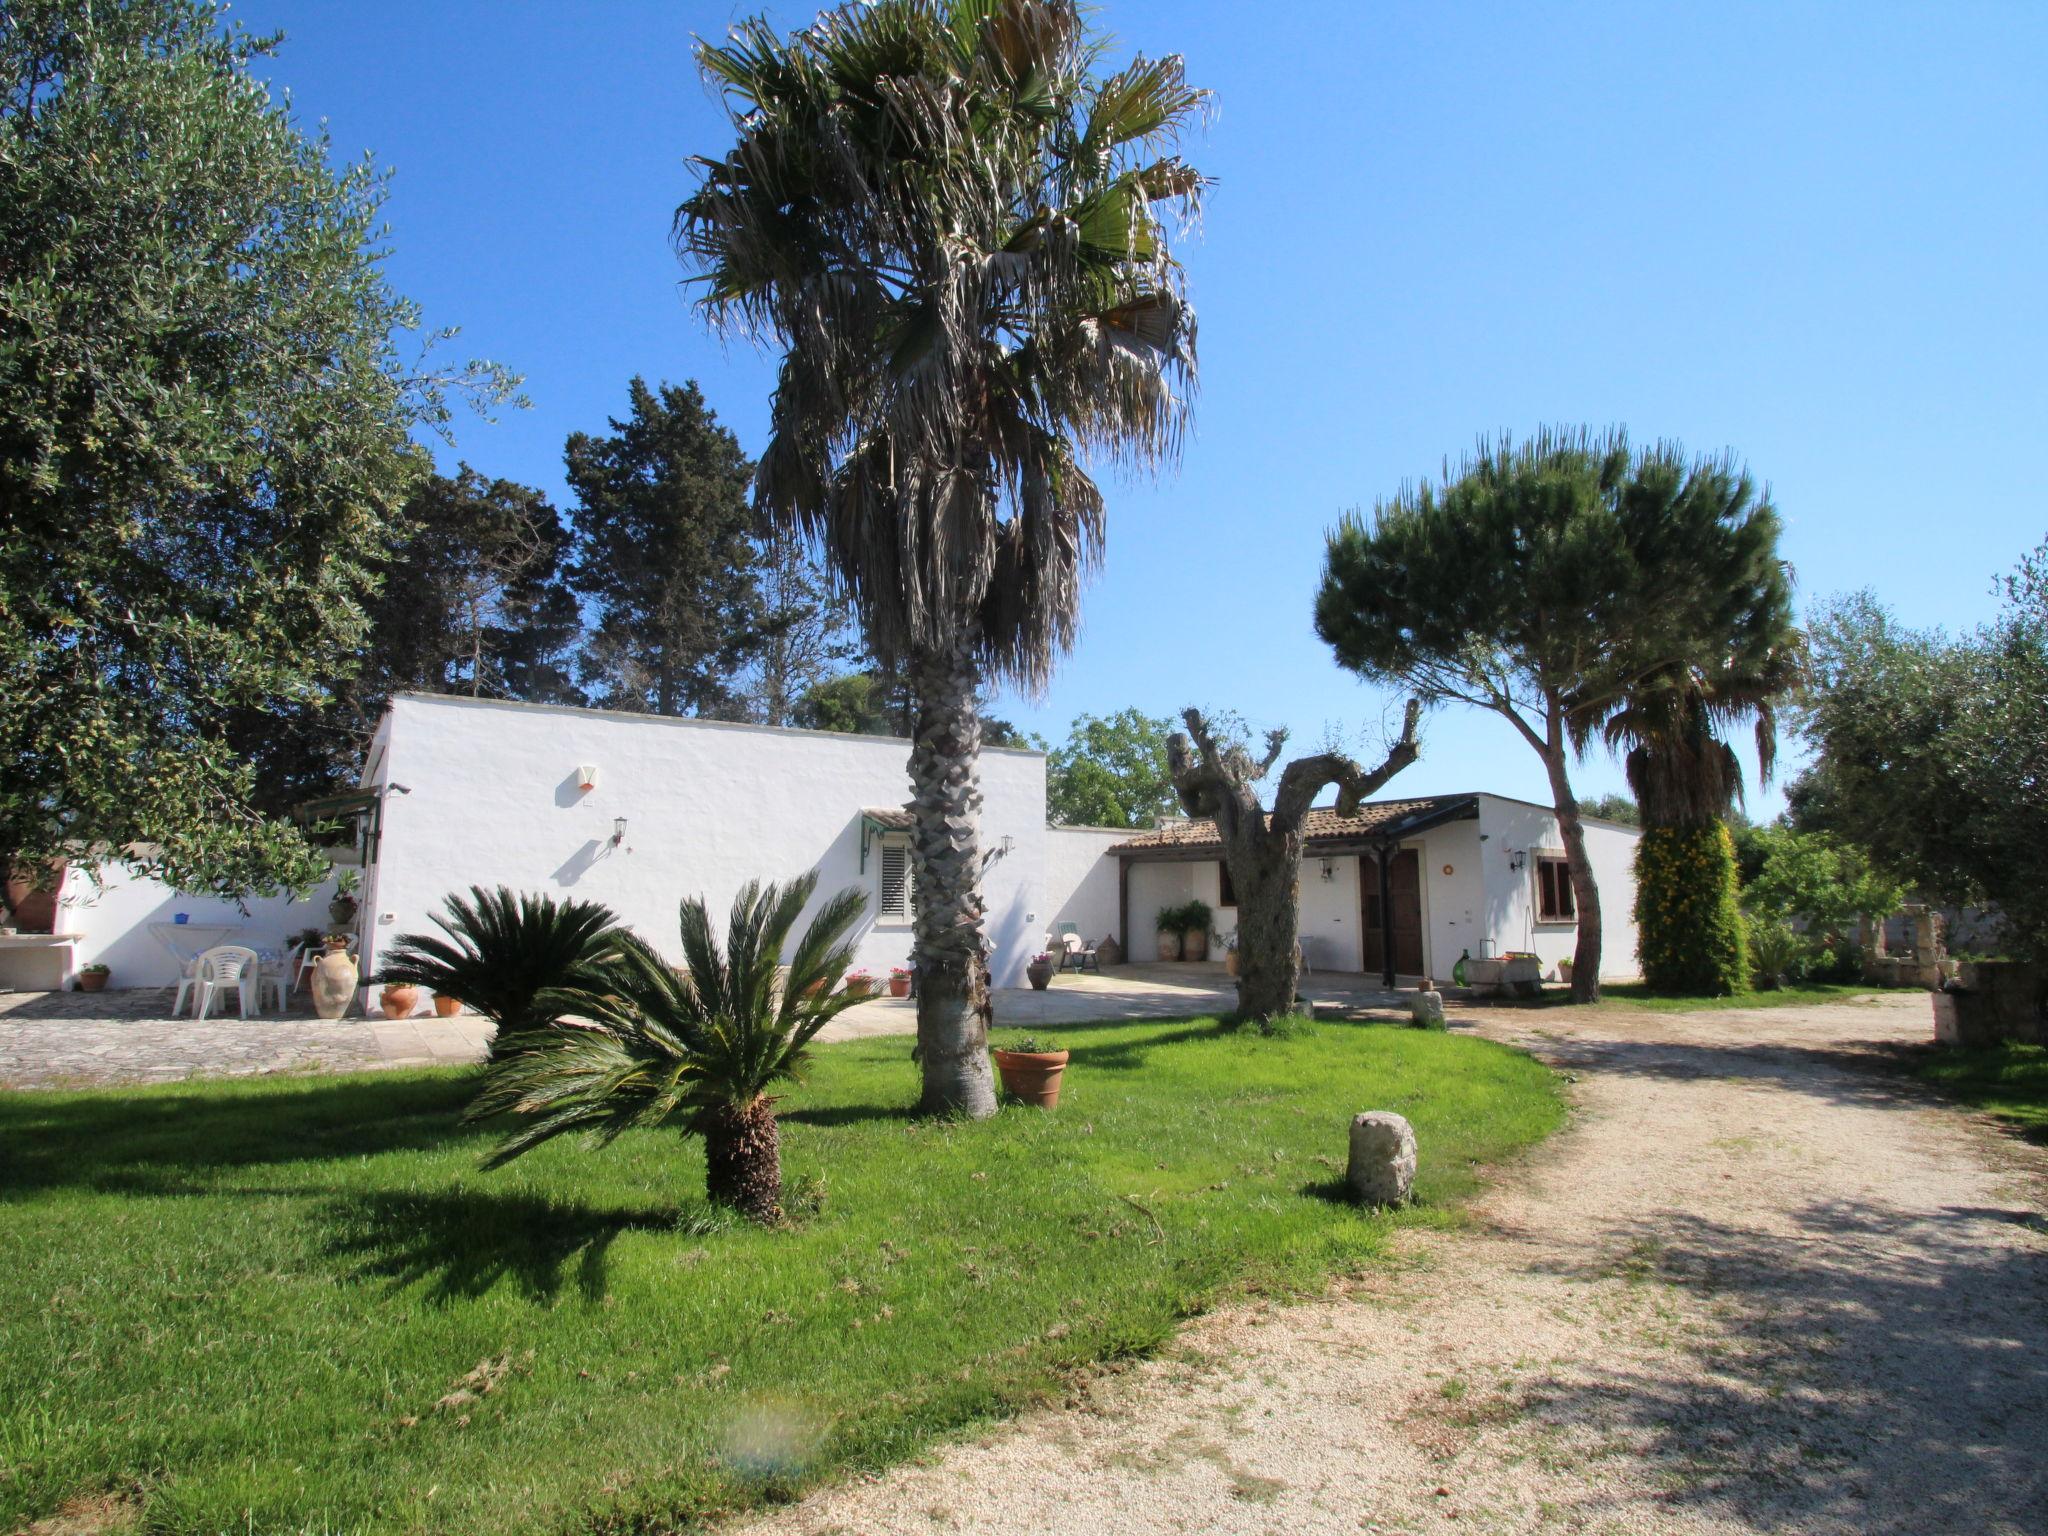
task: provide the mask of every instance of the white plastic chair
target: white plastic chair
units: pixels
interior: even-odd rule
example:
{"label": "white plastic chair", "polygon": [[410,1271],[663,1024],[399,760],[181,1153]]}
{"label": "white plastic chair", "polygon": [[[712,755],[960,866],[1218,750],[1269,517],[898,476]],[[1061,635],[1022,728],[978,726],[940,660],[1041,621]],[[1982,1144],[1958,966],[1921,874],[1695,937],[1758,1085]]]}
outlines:
{"label": "white plastic chair", "polygon": [[289,994],[296,973],[300,952],[299,946],[293,946],[283,954],[273,949],[258,950],[260,976],[259,1004],[266,993],[275,997],[277,1011],[281,1014],[289,1013]]}
{"label": "white plastic chair", "polygon": [[188,996],[197,985],[200,957],[195,956],[184,965],[178,984],[172,1012],[174,1017],[183,1014]]}
{"label": "white plastic chair", "polygon": [[228,989],[237,990],[242,1017],[251,1018],[260,1013],[262,974],[260,960],[254,950],[241,946],[220,946],[205,952],[199,957],[196,978],[197,996],[194,1016],[202,1021],[208,1017],[217,994]]}

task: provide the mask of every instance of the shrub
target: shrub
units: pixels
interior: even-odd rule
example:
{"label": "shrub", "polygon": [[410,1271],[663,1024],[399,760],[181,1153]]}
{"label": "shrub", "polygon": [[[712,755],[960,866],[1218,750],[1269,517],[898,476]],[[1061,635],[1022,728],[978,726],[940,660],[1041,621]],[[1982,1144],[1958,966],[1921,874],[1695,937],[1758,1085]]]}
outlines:
{"label": "shrub", "polygon": [[1207,903],[1197,898],[1189,901],[1178,909],[1182,932],[1199,932],[1206,935],[1210,929],[1214,913]]}
{"label": "shrub", "polygon": [[1749,972],[1745,927],[1738,901],[1734,846],[1725,825],[1717,821],[1701,826],[1661,827],[1646,831],[1637,850],[1635,913],[1644,978],[1653,991],[1689,995],[1727,995],[1748,990]]}
{"label": "shrub", "polygon": [[1782,980],[1798,979],[1806,974],[1810,945],[1786,924],[1776,920],[1763,920],[1753,926],[1749,934],[1750,952],[1757,985],[1766,989],[1776,988]]}

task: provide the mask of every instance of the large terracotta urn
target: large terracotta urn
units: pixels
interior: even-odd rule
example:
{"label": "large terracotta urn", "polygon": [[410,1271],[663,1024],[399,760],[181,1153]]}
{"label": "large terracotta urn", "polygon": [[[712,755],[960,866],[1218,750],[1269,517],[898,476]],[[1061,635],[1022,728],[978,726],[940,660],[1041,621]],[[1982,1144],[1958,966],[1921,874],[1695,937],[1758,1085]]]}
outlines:
{"label": "large terracotta urn", "polygon": [[359,981],[358,964],[344,947],[336,946],[328,949],[314,966],[311,988],[316,1016],[322,1019],[339,1019],[346,1013]]}

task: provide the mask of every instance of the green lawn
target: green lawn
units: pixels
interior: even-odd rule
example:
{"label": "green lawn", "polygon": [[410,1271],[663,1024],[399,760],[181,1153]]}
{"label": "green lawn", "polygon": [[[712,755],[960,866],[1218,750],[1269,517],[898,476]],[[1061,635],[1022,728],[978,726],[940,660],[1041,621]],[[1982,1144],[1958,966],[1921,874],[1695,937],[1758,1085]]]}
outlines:
{"label": "green lawn", "polygon": [[2048,1048],[2020,1043],[1963,1049],[1939,1047],[1916,1055],[1912,1069],[1917,1076],[1949,1096],[2008,1122],[2031,1140],[2048,1142]]}
{"label": "green lawn", "polygon": [[[1875,994],[1879,989],[1859,984],[1799,984],[1771,990],[1753,990],[1738,996],[1704,997],[1653,994],[1643,982],[1603,983],[1599,1007],[1657,1012],[1680,1012],[1796,1006],[1842,1002]],[[1558,986],[1547,987],[1540,1001],[1531,1006],[1571,1006],[1569,990]]]}
{"label": "green lawn", "polygon": [[[984,1126],[921,1122],[906,1114],[916,1079],[902,1038],[827,1047],[785,1105],[786,1171],[815,1208],[793,1232],[732,1228],[701,1206],[702,1152],[670,1133],[634,1133],[603,1154],[557,1142],[496,1175],[476,1171],[487,1138],[454,1123],[472,1080],[460,1071],[215,1083],[0,1098],[0,1531],[92,1493],[133,1491],[151,1532],[650,1531],[786,1493],[822,1475],[901,1460],[939,1436],[1045,1396],[1085,1364],[1153,1350],[1184,1317],[1239,1287],[1295,1290],[1375,1258],[1394,1224],[1451,1221],[1484,1164],[1516,1153],[1562,1120],[1552,1075],[1526,1057],[1472,1038],[1327,1022],[1288,1040],[1225,1033],[1204,1019],[1061,1029],[1074,1058],[1057,1114],[1012,1108]],[[1422,1207],[1395,1218],[1335,1201],[1349,1115],[1368,1107],[1408,1114],[1420,1136]]]}

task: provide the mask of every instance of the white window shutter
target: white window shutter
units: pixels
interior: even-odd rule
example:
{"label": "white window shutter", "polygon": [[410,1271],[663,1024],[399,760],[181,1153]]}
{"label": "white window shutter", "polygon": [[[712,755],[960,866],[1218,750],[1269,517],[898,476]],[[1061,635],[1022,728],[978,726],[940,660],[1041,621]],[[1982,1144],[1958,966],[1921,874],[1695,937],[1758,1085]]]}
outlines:
{"label": "white window shutter", "polygon": [[909,850],[905,846],[884,844],[880,851],[878,916],[885,920],[907,920],[909,904]]}

